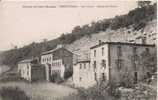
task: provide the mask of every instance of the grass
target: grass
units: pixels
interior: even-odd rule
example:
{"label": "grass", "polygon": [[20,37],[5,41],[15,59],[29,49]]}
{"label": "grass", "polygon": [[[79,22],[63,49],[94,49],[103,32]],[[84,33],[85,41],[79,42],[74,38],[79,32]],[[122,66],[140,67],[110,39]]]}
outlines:
{"label": "grass", "polygon": [[62,98],[68,96],[73,93],[76,93],[77,91],[78,90],[69,87],[55,84],[51,83],[44,82],[40,83],[34,83],[18,82],[9,82],[5,83],[0,83],[0,89],[2,89],[4,87],[18,87],[26,93],[26,95],[28,95],[29,96],[31,100],[54,100],[58,98]]}
{"label": "grass", "polygon": [[0,95],[3,100],[30,100],[30,98],[26,95],[24,91],[23,91],[17,87],[2,87],[0,90]]}

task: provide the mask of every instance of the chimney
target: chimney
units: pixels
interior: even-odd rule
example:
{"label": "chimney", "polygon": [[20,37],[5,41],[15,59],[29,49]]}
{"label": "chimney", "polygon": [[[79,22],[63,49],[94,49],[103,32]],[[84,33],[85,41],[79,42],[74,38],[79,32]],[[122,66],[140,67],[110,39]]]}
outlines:
{"label": "chimney", "polygon": [[103,41],[99,40],[99,44],[103,43],[101,42]]}

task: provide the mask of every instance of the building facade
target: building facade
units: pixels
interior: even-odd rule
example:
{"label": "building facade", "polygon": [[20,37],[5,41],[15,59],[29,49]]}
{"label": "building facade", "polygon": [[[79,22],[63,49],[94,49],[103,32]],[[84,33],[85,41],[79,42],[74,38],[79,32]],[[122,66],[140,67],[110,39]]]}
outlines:
{"label": "building facade", "polygon": [[20,75],[20,77],[31,82],[33,81],[44,80],[45,80],[46,76],[45,78],[45,70],[44,66],[38,63],[32,59],[25,59],[27,60],[23,60],[18,63],[18,71]]}
{"label": "building facade", "polygon": [[94,72],[92,68],[90,66],[90,60],[82,60],[78,61],[75,65],[74,63],[73,72],[74,72],[73,75],[73,83],[75,87],[81,87],[88,88],[89,86],[93,86],[95,84],[94,77]]}
{"label": "building facade", "polygon": [[73,53],[72,53],[68,50],[66,49],[62,46],[56,46],[58,47],[54,49],[49,51],[43,52],[41,56],[41,64],[44,64],[46,68],[46,73],[47,79],[49,82],[51,75],[53,78],[52,74],[55,73],[61,74],[60,75],[63,79],[64,77],[64,79],[69,77],[73,75],[72,74],[73,68],[72,70],[73,62]]}
{"label": "building facade", "polygon": [[[150,70],[146,67],[143,66],[144,60],[142,59],[145,59],[149,57],[150,56],[155,56],[156,52],[156,48],[154,45],[140,44],[130,43],[112,42],[102,42],[97,45],[90,48],[91,50],[91,65],[94,69],[95,77],[97,82],[101,82],[99,81],[102,80],[110,82],[114,82],[119,83],[117,82],[122,82],[125,77],[127,77],[131,78],[131,81],[136,82],[143,80],[150,72]],[[142,56],[145,55],[147,56]]]}
{"label": "building facade", "polygon": [[[127,82],[127,77],[132,83],[136,83],[140,81],[149,76],[150,76],[150,74],[154,69],[149,68],[151,67],[150,64],[146,64],[148,63],[148,59],[155,56],[156,58],[156,49],[155,45],[139,44],[133,43],[113,42],[101,42],[100,40],[99,44],[96,45],[90,48],[90,61],[85,63],[89,64],[89,67],[86,67],[89,69],[81,69],[82,67],[81,68],[82,64],[84,67],[84,61],[82,62],[78,62],[78,63],[74,65],[73,76],[73,80],[75,85],[79,87],[90,87],[94,85],[94,84],[98,84],[100,82],[112,82],[114,83]],[[149,63],[151,62],[153,61],[149,61]],[[142,65],[145,64],[147,65]]]}

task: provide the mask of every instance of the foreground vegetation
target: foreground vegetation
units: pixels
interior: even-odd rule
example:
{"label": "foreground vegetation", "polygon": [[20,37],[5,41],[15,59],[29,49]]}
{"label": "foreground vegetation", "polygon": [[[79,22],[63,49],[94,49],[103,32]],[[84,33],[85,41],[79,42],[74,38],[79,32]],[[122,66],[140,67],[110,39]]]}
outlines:
{"label": "foreground vegetation", "polygon": [[2,99],[3,100],[30,100],[30,98],[26,95],[24,91],[23,91],[17,87],[2,87],[0,90],[0,96]]}

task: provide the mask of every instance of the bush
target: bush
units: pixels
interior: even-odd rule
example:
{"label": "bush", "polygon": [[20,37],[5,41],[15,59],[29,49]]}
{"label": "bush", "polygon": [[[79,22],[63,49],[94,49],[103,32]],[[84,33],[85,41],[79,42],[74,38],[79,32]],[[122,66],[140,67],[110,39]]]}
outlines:
{"label": "bush", "polygon": [[25,92],[21,90],[17,87],[13,88],[14,87],[2,87],[2,89],[0,89],[0,95],[3,100],[30,100],[30,99],[25,93]]}
{"label": "bush", "polygon": [[69,71],[65,71],[64,76],[65,79],[67,79],[73,75],[71,74],[73,74],[71,70],[67,70]]}
{"label": "bush", "polygon": [[63,78],[61,78],[60,74],[56,72],[52,74],[50,79],[52,83],[53,82],[58,83],[62,83],[64,81]]}
{"label": "bush", "polygon": [[105,83],[102,83],[100,84],[88,89],[79,89],[78,94],[81,99],[82,100],[117,100],[115,99],[119,97],[119,93],[120,92],[116,91],[116,87],[113,85]]}

